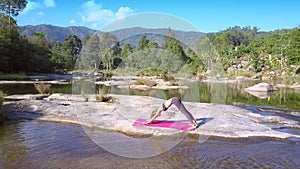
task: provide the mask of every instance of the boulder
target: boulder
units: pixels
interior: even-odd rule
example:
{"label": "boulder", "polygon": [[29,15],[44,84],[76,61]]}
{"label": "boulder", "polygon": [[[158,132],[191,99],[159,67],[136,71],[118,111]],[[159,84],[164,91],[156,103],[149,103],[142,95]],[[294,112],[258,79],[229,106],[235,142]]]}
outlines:
{"label": "boulder", "polygon": [[291,86],[290,87],[290,88],[296,90],[300,90],[300,85],[298,84],[299,85],[295,84]]}
{"label": "boulder", "polygon": [[273,92],[265,91],[256,91],[246,90],[248,93],[256,97],[261,99],[265,99],[269,97],[271,95],[272,95]]}
{"label": "boulder", "polygon": [[[111,95],[116,101],[111,103],[84,101],[68,101],[69,98],[74,98],[74,95],[60,94],[52,95],[61,99],[48,101],[44,100],[26,100],[15,102],[5,102],[4,116],[8,119],[30,119],[44,121],[50,121],[66,123],[73,123],[78,124],[95,129],[100,132],[105,134],[108,131],[116,132],[134,136],[177,136],[181,137],[188,133],[184,131],[172,128],[153,127],[143,126],[133,126],[134,122],[138,119],[147,119],[152,111],[157,109],[165,100],[149,97],[139,96]],[[252,106],[249,110],[230,105],[199,103],[183,101],[184,104],[197,120],[199,127],[195,130],[188,132],[194,135],[205,136],[211,136],[235,138],[256,137],[260,136],[277,138],[287,138],[291,137],[300,138],[300,134],[293,134],[286,132],[275,131],[272,127],[284,127],[299,128],[299,118],[294,118],[276,113],[270,112],[262,112],[258,109]],[[167,111],[163,112],[157,120],[173,122],[189,122],[186,118],[175,106],[171,106]]]}
{"label": "boulder", "polygon": [[295,74],[300,74],[300,67],[299,65],[296,69]]}
{"label": "boulder", "polygon": [[257,84],[253,86],[246,88],[246,91],[251,91],[264,92],[268,92],[277,90],[277,88],[267,83],[260,83],[258,84]]}

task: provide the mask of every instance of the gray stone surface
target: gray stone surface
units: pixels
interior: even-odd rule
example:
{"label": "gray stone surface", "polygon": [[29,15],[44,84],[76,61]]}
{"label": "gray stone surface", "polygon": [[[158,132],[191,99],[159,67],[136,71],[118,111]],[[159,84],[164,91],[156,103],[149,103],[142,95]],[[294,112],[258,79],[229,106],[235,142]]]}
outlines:
{"label": "gray stone surface", "polygon": [[39,81],[41,80],[31,81],[7,81],[3,80],[3,82],[1,79],[0,84],[34,84],[38,83],[53,84],[69,84],[71,83],[63,80],[59,80],[45,81],[43,80]]}
{"label": "gray stone surface", "polygon": [[13,95],[5,96],[4,99],[9,101],[10,100],[16,100],[14,101],[19,100],[41,100],[46,97],[48,97],[48,95],[36,94],[26,94],[22,95]]}
{"label": "gray stone surface", "polygon": [[[4,115],[9,119],[26,119],[80,124],[88,127],[124,133],[130,135],[134,135],[138,136],[145,135],[171,135],[185,132],[183,131],[174,129],[142,126],[138,127],[133,126],[135,120],[141,118],[145,119],[149,118],[151,111],[161,106],[163,100],[156,98],[141,96],[112,95],[114,99],[114,103],[109,103],[90,101],[86,101],[80,96],[76,96],[61,94],[55,94],[44,100],[26,100],[15,102],[6,102]],[[204,103],[195,103],[183,101],[187,109],[193,114],[200,126],[195,131],[189,131],[189,133],[204,136],[215,136],[235,138],[258,136],[281,138],[295,137],[300,138],[300,135],[274,130],[277,127],[283,127],[300,128],[299,123],[299,118],[293,119],[273,113],[255,111],[251,111],[232,105],[224,105]],[[161,120],[186,121],[187,119],[177,110],[174,105],[165,112],[158,118]]]}
{"label": "gray stone surface", "polygon": [[268,92],[272,91],[277,90],[277,88],[267,83],[259,83],[255,85],[250,87],[246,88],[247,91],[251,91],[264,92]]}

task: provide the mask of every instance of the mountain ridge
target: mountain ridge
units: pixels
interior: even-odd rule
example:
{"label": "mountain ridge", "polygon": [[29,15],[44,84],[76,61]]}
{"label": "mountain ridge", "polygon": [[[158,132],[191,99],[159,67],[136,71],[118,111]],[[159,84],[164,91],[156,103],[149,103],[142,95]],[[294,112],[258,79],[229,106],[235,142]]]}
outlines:
{"label": "mountain ridge", "polygon": [[[19,31],[20,35],[28,37],[32,35],[35,32],[46,32],[46,39],[49,41],[54,41],[61,42],[70,35],[75,35],[82,40],[87,36],[91,36],[96,32],[100,35],[104,34],[105,32],[92,29],[82,26],[72,26],[64,27],[52,25],[43,24],[39,25],[34,25],[36,26],[30,25],[21,26]],[[133,36],[140,37],[144,35],[151,40],[160,41],[157,43],[162,43],[161,38],[165,33],[167,30],[167,28],[157,28],[155,29],[151,28],[134,27],[130,28],[126,28],[115,30],[110,32],[115,35],[121,42]],[[176,38],[184,43],[188,43],[196,40],[199,36],[204,35],[204,33],[191,31],[173,30]],[[139,39],[135,39],[137,40],[132,40],[133,45],[136,45]],[[148,37],[149,34],[153,35]],[[156,34],[157,36],[153,36]]]}

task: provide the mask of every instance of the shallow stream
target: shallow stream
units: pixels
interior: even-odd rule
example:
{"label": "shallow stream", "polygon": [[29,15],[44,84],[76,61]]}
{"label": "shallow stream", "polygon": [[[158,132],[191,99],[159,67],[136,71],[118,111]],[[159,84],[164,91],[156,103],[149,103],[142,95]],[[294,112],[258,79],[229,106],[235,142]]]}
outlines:
{"label": "shallow stream", "polygon": [[231,140],[222,138],[209,138],[206,142],[201,143],[191,138],[185,138],[176,146],[171,150],[157,156],[147,158],[137,159],[122,157],[108,152],[93,142],[79,125],[31,121],[17,121],[19,122],[8,121],[0,125],[0,168],[167,168],[265,168],[298,168],[300,165],[299,156],[300,158],[300,144],[299,140],[273,140],[269,138],[265,138],[235,139]]}

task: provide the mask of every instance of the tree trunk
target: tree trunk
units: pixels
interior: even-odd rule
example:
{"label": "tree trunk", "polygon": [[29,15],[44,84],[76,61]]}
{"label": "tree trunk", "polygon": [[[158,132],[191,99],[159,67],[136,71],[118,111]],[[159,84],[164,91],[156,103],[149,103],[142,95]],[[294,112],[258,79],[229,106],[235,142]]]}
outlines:
{"label": "tree trunk", "polygon": [[10,0],[8,4],[8,8],[9,22],[9,33],[11,30],[11,20],[10,16],[11,12],[11,7]]}

